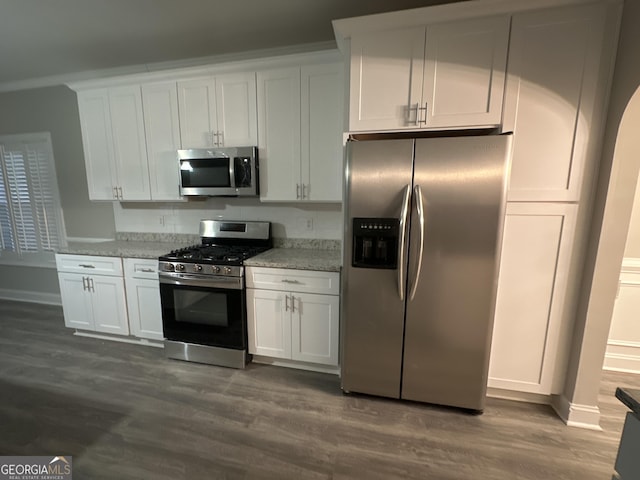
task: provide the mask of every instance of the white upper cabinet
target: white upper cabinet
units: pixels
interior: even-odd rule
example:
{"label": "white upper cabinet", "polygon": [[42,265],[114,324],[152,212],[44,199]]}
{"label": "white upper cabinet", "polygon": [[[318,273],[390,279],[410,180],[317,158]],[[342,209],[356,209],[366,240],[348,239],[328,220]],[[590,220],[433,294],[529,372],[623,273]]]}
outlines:
{"label": "white upper cabinet", "polygon": [[303,200],[318,202],[340,202],[342,198],[343,158],[343,146],[342,142],[344,109],[344,77],[342,64],[326,64],[322,65],[303,66],[301,70],[301,145],[301,166],[303,189]]}
{"label": "white upper cabinet", "polygon": [[296,67],[258,72],[258,111],[259,129],[260,195],[262,201],[287,201],[296,200],[300,197],[301,159],[301,129],[300,114],[301,108],[300,85],[300,69]]}
{"label": "white upper cabinet", "polygon": [[602,121],[596,114],[596,110],[606,96],[602,87],[607,82],[599,80],[608,70],[609,61],[604,61],[603,50],[608,59],[614,53],[603,48],[603,38],[607,16],[604,5],[594,5],[540,11],[514,15],[513,19],[505,100],[504,129],[514,131],[512,168],[508,201],[579,201],[585,166]]}
{"label": "white upper cabinet", "polygon": [[343,68],[341,64],[330,63],[278,69],[258,72],[258,117],[261,194],[261,201],[285,201],[340,202],[342,197]]}
{"label": "white upper cabinet", "polygon": [[501,123],[502,106],[510,17],[506,15],[493,17],[352,35],[351,40],[351,61],[349,131],[370,131],[455,128],[494,126]]}
{"label": "white upper cabinet", "polygon": [[424,85],[421,106],[425,108],[424,125],[430,128],[439,128],[492,125],[497,125],[501,123],[509,29],[509,16],[500,16],[459,22],[431,25],[427,27],[426,39]]}
{"label": "white upper cabinet", "polygon": [[254,73],[238,73],[198,79],[179,81],[177,85],[182,148],[250,146],[257,144],[256,82]]}
{"label": "white upper cabinet", "polygon": [[391,30],[360,35],[352,37],[351,44],[349,127],[350,131],[371,130],[420,129],[416,110],[421,104],[423,77],[425,27]]}
{"label": "white upper cabinet", "polygon": [[89,195],[92,200],[150,200],[150,192],[141,91],[139,85],[82,91],[78,93],[78,99],[89,191]]}
{"label": "white upper cabinet", "polygon": [[178,114],[177,89],[175,82],[142,85],[142,92],[145,128],[151,195],[151,199],[167,201],[183,199],[179,194],[177,151],[180,147],[180,128]]}
{"label": "white upper cabinet", "polygon": [[109,101],[107,89],[98,89],[96,90],[82,91],[77,94],[78,102],[88,186],[89,198],[93,200],[112,200],[117,199],[117,193],[114,189],[117,183],[113,150],[113,138],[111,128],[111,119],[109,109]]}

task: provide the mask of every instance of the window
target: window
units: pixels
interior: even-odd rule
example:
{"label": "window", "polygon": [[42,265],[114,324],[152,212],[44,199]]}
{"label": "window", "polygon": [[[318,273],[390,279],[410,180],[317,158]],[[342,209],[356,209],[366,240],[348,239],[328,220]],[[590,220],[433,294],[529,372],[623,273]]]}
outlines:
{"label": "window", "polygon": [[46,133],[0,136],[0,258],[4,261],[18,260],[38,262],[53,259],[53,252],[62,242],[62,232],[61,215],[50,135]]}

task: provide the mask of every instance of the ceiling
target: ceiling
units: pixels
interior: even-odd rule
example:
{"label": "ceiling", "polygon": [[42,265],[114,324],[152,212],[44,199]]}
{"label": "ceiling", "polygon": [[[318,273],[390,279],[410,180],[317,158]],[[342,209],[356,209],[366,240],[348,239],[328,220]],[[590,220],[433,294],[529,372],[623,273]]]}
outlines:
{"label": "ceiling", "polygon": [[149,0],[0,0],[0,85],[4,90],[21,88],[21,85],[54,84],[78,78],[79,74],[101,70],[140,66],[191,59],[320,42],[334,41],[331,20],[369,14],[452,2],[461,0]]}

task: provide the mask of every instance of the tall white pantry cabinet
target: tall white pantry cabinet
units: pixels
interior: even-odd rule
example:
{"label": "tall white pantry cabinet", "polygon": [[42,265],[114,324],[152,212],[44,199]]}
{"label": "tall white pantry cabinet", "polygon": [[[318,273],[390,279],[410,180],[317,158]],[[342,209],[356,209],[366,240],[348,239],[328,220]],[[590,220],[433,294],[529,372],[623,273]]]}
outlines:
{"label": "tall white pantry cabinet", "polygon": [[[545,396],[561,393],[580,273],[579,264],[584,248],[580,233],[585,229],[587,204],[597,163],[621,11],[619,1],[591,2],[536,10],[534,2],[515,2],[510,6],[505,2],[492,14],[475,14],[459,9],[460,20],[443,14],[439,21],[434,9],[416,9],[410,16],[397,12],[382,26],[381,15],[334,21],[334,27],[350,68],[348,126],[350,133],[383,132],[414,132],[494,127],[514,135],[488,385],[496,393],[507,390]],[[417,12],[429,11],[422,22]]]}

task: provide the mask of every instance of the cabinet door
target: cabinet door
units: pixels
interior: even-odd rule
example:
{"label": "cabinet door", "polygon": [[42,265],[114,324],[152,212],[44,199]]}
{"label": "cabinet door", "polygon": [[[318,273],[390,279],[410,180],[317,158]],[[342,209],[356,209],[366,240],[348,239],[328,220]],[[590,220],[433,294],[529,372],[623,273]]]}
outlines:
{"label": "cabinet door", "polygon": [[478,126],[501,125],[502,109],[510,20],[509,16],[500,16],[448,23],[428,25],[426,36],[423,105],[426,105],[426,128],[441,128]]}
{"label": "cabinet door", "polygon": [[87,177],[89,197],[92,200],[113,200],[117,198],[113,188],[116,186],[113,145],[113,140],[109,107],[109,97],[106,89],[83,91],[77,93]]}
{"label": "cabinet door", "polygon": [[206,78],[177,82],[181,143],[183,149],[209,147],[214,145],[214,134],[218,129],[216,117],[216,103],[215,84],[213,78]]}
{"label": "cabinet door", "polygon": [[179,194],[178,164],[176,151],[181,148],[179,116],[178,115],[177,86],[175,82],[157,84],[142,85],[142,93],[147,151],[148,157],[151,199],[168,201],[183,199]]}
{"label": "cabinet door", "polygon": [[127,308],[130,328],[133,335],[137,337],[163,341],[162,315],[158,280],[139,279],[127,277],[126,282]]}
{"label": "cabinet door", "polygon": [[259,127],[260,196],[261,201],[294,201],[301,198],[301,180],[300,159],[301,155],[300,118],[300,68],[290,68],[261,72],[257,74],[258,83]]}
{"label": "cabinet door", "polygon": [[94,325],[92,307],[90,295],[86,290],[86,283],[88,277],[78,274],[59,272],[58,275],[64,316],[65,326],[78,329],[87,330],[94,330]]}
{"label": "cabinet door", "polygon": [[284,292],[253,289],[247,289],[248,339],[250,353],[272,357],[291,359],[291,329],[290,298],[288,294]]}
{"label": "cabinet door", "polygon": [[351,40],[349,131],[377,130],[412,129],[418,128],[417,107],[421,105],[425,36],[425,27],[418,27],[378,32],[353,36]]}
{"label": "cabinet door", "polygon": [[218,144],[225,147],[242,146],[253,146],[257,144],[257,123],[256,77],[254,73],[223,75],[216,77],[216,101]]}
{"label": "cabinet door", "polygon": [[111,117],[111,126],[113,137],[115,168],[121,200],[150,200],[150,187],[142,103],[141,91],[139,86],[126,86],[109,89],[109,101]]}
{"label": "cabinet door", "polygon": [[489,372],[489,386],[526,392],[543,394],[560,393],[553,391],[555,371],[561,345],[562,326],[568,322],[565,299],[568,286],[568,274],[574,233],[577,204],[508,204],[505,224]]}
{"label": "cabinet door", "polygon": [[338,366],[339,338],[339,297],[337,296],[293,293],[290,302],[292,314],[291,331],[292,340],[291,345],[291,358],[294,360]]}
{"label": "cabinet door", "polygon": [[125,299],[124,282],[122,277],[96,276],[90,276],[90,293],[93,309],[95,331],[99,332],[123,335],[129,335],[129,330]]}
{"label": "cabinet door", "polygon": [[302,182],[305,186],[303,193],[304,200],[327,202],[342,202],[343,156],[343,83],[343,70],[342,63],[301,67],[301,166]]}
{"label": "cabinet door", "polygon": [[598,73],[603,37],[603,26],[607,16],[603,6],[581,6],[576,7],[517,14],[513,17],[505,100],[504,129],[514,131],[512,163],[508,201],[575,201],[579,199],[590,131],[595,128],[593,111],[598,85]]}

